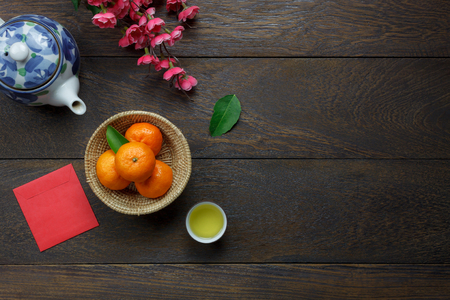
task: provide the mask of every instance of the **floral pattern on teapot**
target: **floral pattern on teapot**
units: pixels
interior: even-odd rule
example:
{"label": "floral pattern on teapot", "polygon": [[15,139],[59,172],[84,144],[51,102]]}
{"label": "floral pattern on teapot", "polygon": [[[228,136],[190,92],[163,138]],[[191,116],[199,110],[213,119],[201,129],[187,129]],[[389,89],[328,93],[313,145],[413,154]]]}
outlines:
{"label": "floral pattern on teapot", "polygon": [[[70,32],[57,22],[43,16],[35,15],[24,15],[12,19],[5,23],[8,27],[4,30],[0,31],[0,44],[4,46],[4,49],[0,49],[0,75],[3,84],[0,85],[0,91],[10,98],[21,103],[33,105],[37,105],[46,104],[46,100],[50,85],[64,77],[66,79],[70,76],[78,75],[80,64],[80,55],[75,41]],[[22,62],[14,60],[9,54],[10,47],[17,43],[25,43],[29,50],[26,60]]]}

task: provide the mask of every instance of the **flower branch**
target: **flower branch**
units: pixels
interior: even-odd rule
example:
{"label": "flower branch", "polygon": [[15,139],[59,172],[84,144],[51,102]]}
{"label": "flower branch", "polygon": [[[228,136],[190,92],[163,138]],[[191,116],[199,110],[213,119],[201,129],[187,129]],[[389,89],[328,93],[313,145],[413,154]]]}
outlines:
{"label": "flower branch", "polygon": [[[92,8],[88,7],[94,14],[91,22],[101,28],[113,28],[117,26],[119,20],[126,18],[131,19],[131,25],[127,22],[122,22],[128,24],[122,30],[123,36],[120,38],[118,43],[120,47],[127,47],[133,45],[136,50],[143,49],[145,54],[137,60],[137,65],[145,65],[154,66],[155,71],[166,70],[162,78],[168,81],[170,85],[184,92],[189,91],[197,85],[197,80],[192,76],[188,75],[179,63],[178,59],[169,52],[168,47],[174,46],[174,44],[182,39],[185,28],[182,26],[177,26],[172,30],[166,28],[164,20],[155,16],[155,8],[150,6],[153,0],[87,0],[88,5]],[[199,6],[188,6],[185,0],[167,0],[166,5],[167,11],[174,11],[177,13],[179,22],[185,22],[189,19],[193,19],[199,12]],[[155,49],[159,49],[159,53],[156,53]],[[174,66],[178,63],[180,66]]]}

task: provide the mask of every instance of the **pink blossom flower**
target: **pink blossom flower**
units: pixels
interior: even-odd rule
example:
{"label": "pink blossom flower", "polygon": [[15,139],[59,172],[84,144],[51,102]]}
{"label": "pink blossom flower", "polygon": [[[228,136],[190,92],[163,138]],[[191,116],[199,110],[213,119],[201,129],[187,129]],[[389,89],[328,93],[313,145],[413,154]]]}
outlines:
{"label": "pink blossom flower", "polygon": [[182,31],[184,31],[185,30],[183,26],[178,26],[170,33],[171,38],[168,42],[169,47],[170,46],[172,46],[176,43],[174,42],[181,40],[182,36]]}
{"label": "pink blossom flower", "polygon": [[142,6],[142,5],[147,7],[148,5],[152,3],[152,0],[133,0],[133,2],[135,2],[138,6]]}
{"label": "pink blossom flower", "polygon": [[168,41],[172,38],[171,37],[169,34],[165,33],[158,35],[154,38],[151,41],[151,45],[153,48],[157,45],[159,45],[166,41]]}
{"label": "pink blossom flower", "polygon": [[131,44],[138,42],[141,37],[142,37],[143,33],[141,29],[137,24],[132,24],[126,31],[126,35],[128,38]]}
{"label": "pink blossom flower", "polygon": [[97,7],[101,5],[101,4],[105,2],[104,0],[89,0],[87,1],[89,5],[93,6],[97,6]]}
{"label": "pink blossom flower", "polygon": [[93,24],[94,24],[100,27],[101,28],[114,28],[117,22],[116,16],[114,14],[110,13],[106,12],[108,13],[99,13],[95,15],[92,19]]}
{"label": "pink blossom flower", "polygon": [[[148,38],[144,33],[141,27],[140,28],[137,24],[133,24],[126,30],[125,34],[119,41],[119,46],[124,47],[126,47],[134,43],[144,44],[142,43]],[[139,49],[144,47],[136,47],[136,49]]]}
{"label": "pink blossom flower", "polygon": [[170,81],[174,76],[181,75],[185,75],[185,71],[181,68],[177,67],[175,67],[166,71],[163,75],[164,80]]}
{"label": "pink blossom flower", "polygon": [[143,34],[140,39],[136,42],[135,47],[136,51],[138,49],[142,49],[148,46],[151,41],[155,36],[154,34]]}
{"label": "pink blossom flower", "polygon": [[129,7],[127,7],[125,8],[116,15],[117,19],[123,19],[128,13]]}
{"label": "pink blossom flower", "polygon": [[119,0],[113,3],[115,4],[111,7],[108,7],[107,11],[114,14],[115,15],[117,19],[121,19],[125,17],[128,13],[128,12],[130,5],[128,0]]}
{"label": "pink blossom flower", "polygon": [[110,9],[117,10],[121,10],[126,7],[129,7],[130,3],[129,4],[129,0],[116,0],[113,2],[113,6],[107,8]]}
{"label": "pink blossom flower", "polygon": [[137,65],[150,64],[157,65],[155,64],[159,63],[159,59],[153,55],[147,54],[145,54],[145,55],[139,58],[137,64]]}
{"label": "pink blossom flower", "polygon": [[165,23],[162,19],[158,18],[154,18],[154,19],[149,20],[146,26],[146,32],[150,33],[151,32],[160,32],[161,28],[161,27],[165,25]]}
{"label": "pink blossom flower", "polygon": [[[139,14],[138,15],[134,9],[129,9],[129,17],[134,21],[139,21],[141,17]],[[134,5],[133,3],[132,5]]]}
{"label": "pink blossom flower", "polygon": [[145,48],[147,45],[147,43],[136,43],[135,46],[135,50],[137,50]]}
{"label": "pink blossom flower", "polygon": [[167,0],[166,7],[167,11],[169,11],[171,10],[176,12],[177,11],[182,7],[182,4],[180,3],[184,3],[187,1],[185,0]]}
{"label": "pink blossom flower", "polygon": [[199,7],[197,6],[192,6],[185,9],[179,14],[178,19],[180,22],[182,19],[184,23],[187,19],[193,19],[195,16],[199,11]]}
{"label": "pink blossom flower", "polygon": [[[160,71],[162,68],[167,69],[170,67],[169,63],[169,59],[166,59],[159,61],[159,63],[155,64],[155,69],[156,71]],[[175,63],[176,63],[176,60],[174,58],[170,58],[170,62]]]}
{"label": "pink blossom flower", "polygon": [[[190,91],[192,88],[192,87],[196,86],[198,82],[197,81],[193,76],[189,76],[185,75],[183,76],[178,76],[177,80],[175,82],[175,87],[179,89],[180,90],[182,89],[186,91]],[[180,86],[181,84],[181,88]]]}
{"label": "pink blossom flower", "polygon": [[119,41],[119,46],[122,47],[126,47],[130,45],[131,44],[127,36],[126,35],[122,37]]}
{"label": "pink blossom flower", "polygon": [[138,21],[139,26],[145,26],[147,24],[148,20],[147,16],[144,15],[140,17],[139,22]]}
{"label": "pink blossom flower", "polygon": [[146,12],[148,14],[150,14],[153,18],[153,16],[155,13],[155,7],[151,7],[147,9]]}
{"label": "pink blossom flower", "polygon": [[[146,10],[146,13],[148,14],[143,14],[141,18],[139,20],[139,26],[142,26],[146,24],[149,20],[153,18],[155,13],[155,8],[153,7],[151,7]],[[148,16],[149,14],[150,16],[150,17]]]}
{"label": "pink blossom flower", "polygon": [[131,10],[134,10],[136,12],[140,10],[141,5],[140,1],[131,1],[130,6],[131,6]]}

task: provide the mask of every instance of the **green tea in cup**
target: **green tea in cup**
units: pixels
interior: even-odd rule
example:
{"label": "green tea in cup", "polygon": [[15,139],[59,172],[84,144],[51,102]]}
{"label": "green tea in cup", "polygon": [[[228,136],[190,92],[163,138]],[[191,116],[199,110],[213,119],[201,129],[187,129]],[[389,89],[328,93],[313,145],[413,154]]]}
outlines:
{"label": "green tea in cup", "polygon": [[224,233],[226,228],[227,222],[226,216],[221,207],[214,203],[210,202],[201,202],[191,208],[186,219],[186,226],[188,231],[192,238],[202,243],[210,243],[219,239]]}

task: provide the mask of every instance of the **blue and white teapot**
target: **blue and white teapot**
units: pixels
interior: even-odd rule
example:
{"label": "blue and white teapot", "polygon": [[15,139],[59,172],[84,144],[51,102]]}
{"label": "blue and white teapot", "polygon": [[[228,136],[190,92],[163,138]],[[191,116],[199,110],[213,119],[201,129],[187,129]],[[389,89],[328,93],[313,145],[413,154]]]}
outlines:
{"label": "blue and white teapot", "polygon": [[86,110],[86,104],[78,97],[79,85],[78,75],[80,66],[80,56],[78,48],[74,39],[67,29],[55,21],[46,17],[37,15],[22,15],[5,22],[0,18],[0,91],[10,98],[21,103],[33,106],[48,104],[55,106],[68,106],[75,114],[82,115]]}

